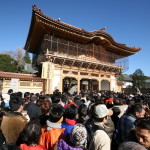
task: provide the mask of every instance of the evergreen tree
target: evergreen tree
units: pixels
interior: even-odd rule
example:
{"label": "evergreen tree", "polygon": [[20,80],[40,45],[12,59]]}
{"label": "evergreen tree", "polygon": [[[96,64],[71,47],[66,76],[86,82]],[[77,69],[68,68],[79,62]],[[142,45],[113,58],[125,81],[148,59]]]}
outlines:
{"label": "evergreen tree", "polygon": [[9,55],[5,54],[0,54],[0,71],[9,72],[18,72],[18,62]]}
{"label": "evergreen tree", "polygon": [[141,69],[137,69],[133,74],[134,75],[131,75],[133,82],[133,88],[134,88],[136,92],[140,92],[141,91],[139,90],[145,86],[145,80],[146,78],[142,70]]}
{"label": "evergreen tree", "polygon": [[121,70],[118,74],[117,80],[120,81],[124,81],[124,77],[122,73],[122,72]]}
{"label": "evergreen tree", "polygon": [[23,56],[25,63],[31,64],[31,60],[29,56],[29,54],[26,50],[25,54],[24,58]]}

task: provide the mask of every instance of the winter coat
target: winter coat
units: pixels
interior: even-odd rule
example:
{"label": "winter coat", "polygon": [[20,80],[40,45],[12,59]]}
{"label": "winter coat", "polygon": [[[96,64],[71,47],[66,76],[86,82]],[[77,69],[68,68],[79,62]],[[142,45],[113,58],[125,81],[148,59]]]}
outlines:
{"label": "winter coat", "polygon": [[9,112],[3,119],[1,125],[1,129],[7,143],[11,143],[16,144],[16,142],[20,134],[20,133],[24,128],[27,123],[27,120],[21,113],[17,112]]}
{"label": "winter coat", "polygon": [[[107,133],[103,130],[97,130],[94,135],[92,141],[91,145],[91,149],[96,150],[110,150],[111,144],[110,138],[109,137]],[[98,123],[98,122],[94,124],[101,126],[103,128],[105,128],[105,124],[104,126],[102,123]]]}
{"label": "winter coat", "polygon": [[48,150],[43,146],[41,145],[29,146],[25,144],[21,144],[20,147],[22,150]]}
{"label": "winter coat", "polygon": [[112,139],[113,133],[115,129],[114,124],[110,116],[108,116],[107,123],[105,123],[106,127],[104,127],[104,129],[110,138],[111,139]]}
{"label": "winter coat", "polygon": [[41,114],[42,116],[42,112],[38,105],[35,103],[31,103],[31,102],[27,104],[24,108],[27,112],[27,114],[28,114],[30,119],[32,120],[33,119],[38,119]]}
{"label": "winter coat", "polygon": [[81,148],[77,148],[70,145],[63,139],[59,139],[61,140],[59,141],[56,148],[54,149],[57,150],[84,150]]}
{"label": "winter coat", "polygon": [[64,134],[66,135],[70,134],[70,133],[72,129],[76,123],[76,120],[65,119],[64,123],[63,121],[62,124],[62,128],[65,128]]}
{"label": "winter coat", "polygon": [[53,150],[56,144],[59,140],[60,139],[64,137],[64,134],[63,133],[65,129],[61,127],[61,123],[53,123],[49,121],[47,121],[47,126],[48,126],[46,130],[44,130],[46,131],[42,130],[42,134],[40,140],[40,142],[39,143],[49,150]]}

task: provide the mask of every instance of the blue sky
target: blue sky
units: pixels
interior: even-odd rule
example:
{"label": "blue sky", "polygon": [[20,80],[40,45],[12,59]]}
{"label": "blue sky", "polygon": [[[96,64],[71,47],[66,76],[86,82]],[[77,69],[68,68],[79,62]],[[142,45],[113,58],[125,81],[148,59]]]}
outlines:
{"label": "blue sky", "polygon": [[9,50],[15,50],[20,47],[24,47],[29,30],[32,13],[32,5],[36,4],[38,8],[40,8],[44,14],[51,17],[55,19],[61,18],[61,21],[86,30],[91,31],[100,29],[106,26],[106,31],[113,37],[115,41],[130,46],[140,47],[142,50],[136,54],[129,57],[129,70],[123,73],[130,74],[134,73],[136,69],[141,69],[145,75],[150,76],[150,69],[148,69],[150,64],[150,0],[0,0],[0,51]]}

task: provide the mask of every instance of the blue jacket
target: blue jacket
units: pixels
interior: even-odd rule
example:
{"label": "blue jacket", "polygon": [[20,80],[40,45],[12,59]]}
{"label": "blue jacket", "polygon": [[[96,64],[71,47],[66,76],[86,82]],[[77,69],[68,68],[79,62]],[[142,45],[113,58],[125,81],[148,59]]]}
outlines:
{"label": "blue jacket", "polygon": [[123,141],[126,137],[128,133],[129,133],[132,128],[134,128],[134,122],[136,119],[136,117],[134,115],[130,114],[128,115],[124,115],[120,118],[118,123],[117,126],[115,133],[120,142],[124,142]]}
{"label": "blue jacket", "polygon": [[65,128],[64,134],[66,135],[70,134],[71,131],[73,127],[73,125],[71,125],[65,122],[62,122],[62,128]]}

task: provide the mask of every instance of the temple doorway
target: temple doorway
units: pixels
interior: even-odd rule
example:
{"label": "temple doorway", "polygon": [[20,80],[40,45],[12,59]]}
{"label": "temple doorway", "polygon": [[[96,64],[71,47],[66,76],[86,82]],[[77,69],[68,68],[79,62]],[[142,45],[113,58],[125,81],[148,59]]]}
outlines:
{"label": "temple doorway", "polygon": [[94,79],[82,79],[80,82],[80,90],[90,90],[95,91],[93,90],[98,90],[98,81]]}
{"label": "temple doorway", "polygon": [[68,93],[73,94],[75,92],[77,92],[77,80],[75,78],[69,77],[65,77],[63,80],[63,92],[70,92]]}
{"label": "temple doorway", "polygon": [[101,90],[107,90],[105,91],[110,90],[110,82],[107,80],[102,80],[101,83]]}

